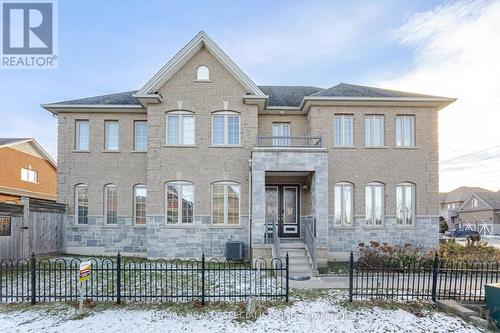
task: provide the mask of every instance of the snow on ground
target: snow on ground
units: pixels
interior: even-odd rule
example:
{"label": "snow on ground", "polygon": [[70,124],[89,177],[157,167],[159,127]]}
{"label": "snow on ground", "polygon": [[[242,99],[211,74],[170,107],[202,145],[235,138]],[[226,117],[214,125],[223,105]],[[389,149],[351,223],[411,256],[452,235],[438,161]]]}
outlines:
{"label": "snow on ground", "polygon": [[82,319],[75,319],[76,310],[64,304],[53,304],[49,306],[39,306],[22,311],[7,311],[5,307],[0,309],[0,331],[5,332],[118,332],[211,332],[369,332],[481,332],[460,319],[435,311],[429,312],[422,316],[416,316],[403,310],[389,310],[373,307],[351,309],[338,302],[344,296],[333,291],[329,296],[311,300],[296,301],[292,306],[269,309],[255,321],[238,322],[234,311],[214,311],[207,313],[179,314],[165,308],[157,308],[140,310],[123,308],[96,311]]}

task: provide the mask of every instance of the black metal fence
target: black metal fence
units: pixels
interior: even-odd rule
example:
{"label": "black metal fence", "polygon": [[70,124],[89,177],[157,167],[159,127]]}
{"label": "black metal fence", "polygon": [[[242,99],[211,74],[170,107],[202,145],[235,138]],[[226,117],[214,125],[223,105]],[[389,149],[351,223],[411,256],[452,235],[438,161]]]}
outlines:
{"label": "black metal fence", "polygon": [[462,261],[451,261],[441,260],[437,254],[431,259],[423,259],[419,261],[392,259],[372,265],[362,258],[355,263],[351,252],[349,275],[349,296],[350,302],[354,299],[392,298],[397,299],[426,299],[434,301],[438,299],[452,299],[466,301],[485,301],[484,284],[500,282],[500,263],[496,261],[474,261],[470,262]]}
{"label": "black metal fence", "polygon": [[252,267],[249,263],[227,262],[214,259],[207,260],[203,254],[201,260],[192,259],[185,261],[177,260],[124,258],[119,254],[112,258],[94,258],[86,259],[67,257],[38,259],[33,255],[28,259],[0,261],[0,302],[32,302],[75,301],[80,297],[79,268],[82,261],[91,261],[91,270],[90,279],[81,284],[84,298],[96,301],[107,301],[119,303],[123,301],[161,302],[166,301],[199,301],[203,304],[208,301],[223,300],[242,300],[252,295],[268,300],[288,300],[289,296],[288,264],[290,259],[286,256],[284,264],[280,259],[276,258],[269,262],[259,258]]}

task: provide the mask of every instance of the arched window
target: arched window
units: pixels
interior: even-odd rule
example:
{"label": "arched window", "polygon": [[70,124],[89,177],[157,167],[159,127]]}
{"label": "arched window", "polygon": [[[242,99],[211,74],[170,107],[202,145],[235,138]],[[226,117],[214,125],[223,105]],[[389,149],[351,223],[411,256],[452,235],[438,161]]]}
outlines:
{"label": "arched window", "polygon": [[168,224],[187,223],[193,223],[194,215],[194,184],[184,181],[174,181],[166,183],[166,221]]}
{"label": "arched window", "polygon": [[79,184],[75,186],[75,218],[77,224],[88,224],[88,186],[85,184]]}
{"label": "arched window", "polygon": [[207,81],[210,80],[210,75],[208,67],[207,67],[203,65],[197,68],[197,80],[203,81]]}
{"label": "arched window", "polygon": [[413,225],[415,220],[415,184],[406,182],[397,185],[396,190],[396,214],[397,224],[404,225]]}
{"label": "arched window", "polygon": [[117,224],[117,186],[113,184],[108,184],[104,186],[104,212],[105,224]]}
{"label": "arched window", "polygon": [[220,225],[224,224],[229,225],[236,225],[240,223],[240,209],[241,189],[239,184],[234,182],[217,182],[212,184],[212,223]]}
{"label": "arched window", "polygon": [[141,225],[146,224],[146,213],[147,191],[147,186],[140,184],[134,186],[134,209],[133,213],[134,219],[134,224]]}
{"label": "arched window", "polygon": [[339,182],[334,185],[334,220],[335,225],[340,225],[353,226],[353,184],[346,182]]}
{"label": "arched window", "polygon": [[371,182],[366,185],[365,190],[365,220],[367,225],[383,225],[384,209],[384,184],[377,182]]}
{"label": "arched window", "polygon": [[235,112],[229,112],[222,111],[213,113],[212,120],[212,145],[240,145],[240,115]]}
{"label": "arched window", "polygon": [[478,200],[474,198],[472,201],[472,207],[474,208],[478,207]]}
{"label": "arched window", "polygon": [[166,140],[167,144],[174,145],[193,145],[195,142],[195,120],[194,113],[185,111],[174,111],[172,112],[168,112],[166,116]]}

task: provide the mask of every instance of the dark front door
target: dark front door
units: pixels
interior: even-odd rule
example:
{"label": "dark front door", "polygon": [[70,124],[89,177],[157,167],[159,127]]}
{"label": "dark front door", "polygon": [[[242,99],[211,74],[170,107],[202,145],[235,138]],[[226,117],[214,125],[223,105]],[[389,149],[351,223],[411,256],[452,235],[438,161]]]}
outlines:
{"label": "dark front door", "polygon": [[268,185],[266,188],[266,223],[271,226],[274,219],[278,225],[278,236],[284,238],[299,238],[299,196],[300,194],[298,185]]}

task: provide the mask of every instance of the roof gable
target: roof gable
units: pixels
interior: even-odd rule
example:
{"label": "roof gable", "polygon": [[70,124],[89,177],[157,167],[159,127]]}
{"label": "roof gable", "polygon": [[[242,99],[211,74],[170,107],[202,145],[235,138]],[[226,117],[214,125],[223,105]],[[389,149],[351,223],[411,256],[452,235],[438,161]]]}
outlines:
{"label": "roof gable", "polygon": [[50,155],[41,147],[35,139],[31,138],[0,138],[0,148],[7,147],[22,151],[22,152],[45,159],[55,168],[57,168],[56,162],[52,159]]}
{"label": "roof gable", "polygon": [[204,47],[234,76],[236,80],[240,82],[251,94],[264,96],[264,94],[259,88],[227,55],[213,40],[211,40],[205,32],[201,31],[188,43],[166,64],[137,92],[137,95],[146,95],[154,93],[163,85],[177,72],[203,47]]}

